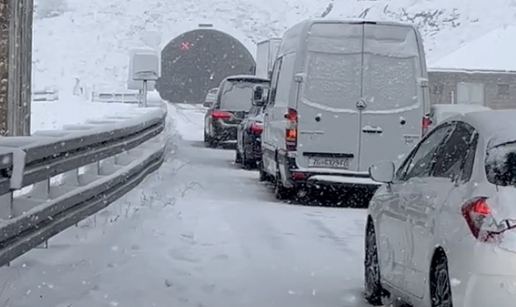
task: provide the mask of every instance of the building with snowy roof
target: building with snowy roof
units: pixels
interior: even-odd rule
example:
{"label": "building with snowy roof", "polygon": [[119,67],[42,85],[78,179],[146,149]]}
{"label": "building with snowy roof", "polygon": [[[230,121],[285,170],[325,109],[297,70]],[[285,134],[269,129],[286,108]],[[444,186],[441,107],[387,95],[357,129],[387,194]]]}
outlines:
{"label": "building with snowy roof", "polygon": [[496,109],[516,108],[516,58],[513,54],[514,50],[514,37],[516,37],[516,25],[506,25],[498,28],[466,44],[435,62],[428,64],[430,93],[432,103],[461,103],[480,104]]}

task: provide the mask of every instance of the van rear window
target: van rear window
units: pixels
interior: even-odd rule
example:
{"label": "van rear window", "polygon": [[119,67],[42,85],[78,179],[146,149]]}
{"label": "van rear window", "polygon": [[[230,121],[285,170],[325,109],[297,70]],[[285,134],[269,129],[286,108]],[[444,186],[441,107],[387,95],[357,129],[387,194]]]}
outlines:
{"label": "van rear window", "polygon": [[309,52],[308,56],[307,79],[304,95],[305,99],[311,102],[338,109],[347,109],[356,110],[356,103],[360,97],[360,87],[361,79],[360,64],[361,59],[360,54],[337,54],[318,52]]}
{"label": "van rear window", "polygon": [[367,24],[364,28],[364,91],[369,98],[368,111],[381,111],[406,108],[418,104],[418,78],[421,74],[419,47],[415,30],[411,27],[395,25],[374,24],[374,25]]}
{"label": "van rear window", "polygon": [[363,96],[367,101],[367,111],[384,111],[409,108],[418,104],[419,100],[418,78],[421,74],[419,47],[415,30],[410,27],[393,25],[371,24],[352,24],[341,23],[337,24],[314,24],[309,33],[307,45],[307,80],[304,92],[304,97],[308,102],[324,105],[331,108],[356,111],[356,102]]}

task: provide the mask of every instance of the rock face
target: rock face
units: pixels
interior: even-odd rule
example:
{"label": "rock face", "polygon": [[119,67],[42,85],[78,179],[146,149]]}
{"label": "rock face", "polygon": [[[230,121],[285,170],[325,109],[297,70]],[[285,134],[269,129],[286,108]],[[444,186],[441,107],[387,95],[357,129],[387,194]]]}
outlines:
{"label": "rock face", "polygon": [[212,29],[197,29],[182,34],[170,41],[162,51],[161,56],[161,77],[156,84],[156,88],[163,99],[170,102],[189,103],[202,103],[210,89],[218,86],[223,79],[231,75],[255,74],[256,64],[252,55],[243,44],[233,37],[223,32]]}

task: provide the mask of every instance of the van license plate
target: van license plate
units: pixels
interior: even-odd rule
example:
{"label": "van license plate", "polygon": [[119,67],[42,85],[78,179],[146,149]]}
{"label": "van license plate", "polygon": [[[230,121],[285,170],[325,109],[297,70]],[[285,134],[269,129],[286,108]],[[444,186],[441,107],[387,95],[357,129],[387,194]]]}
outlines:
{"label": "van license plate", "polygon": [[323,167],[332,168],[349,169],[350,159],[348,158],[316,158],[310,157],[308,161],[309,168],[310,167]]}

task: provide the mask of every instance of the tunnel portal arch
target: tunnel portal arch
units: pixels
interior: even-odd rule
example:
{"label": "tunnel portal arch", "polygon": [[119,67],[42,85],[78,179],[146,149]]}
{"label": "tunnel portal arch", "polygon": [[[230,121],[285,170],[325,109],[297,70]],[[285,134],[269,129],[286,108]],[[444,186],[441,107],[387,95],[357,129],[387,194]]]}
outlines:
{"label": "tunnel portal arch", "polygon": [[162,99],[170,102],[191,103],[203,103],[207,93],[212,88],[218,87],[223,79],[231,75],[250,74],[255,75],[256,64],[252,55],[242,43],[232,36],[224,32],[212,29],[196,29],[182,34],[171,40],[164,48],[161,53],[161,76],[155,86]]}

